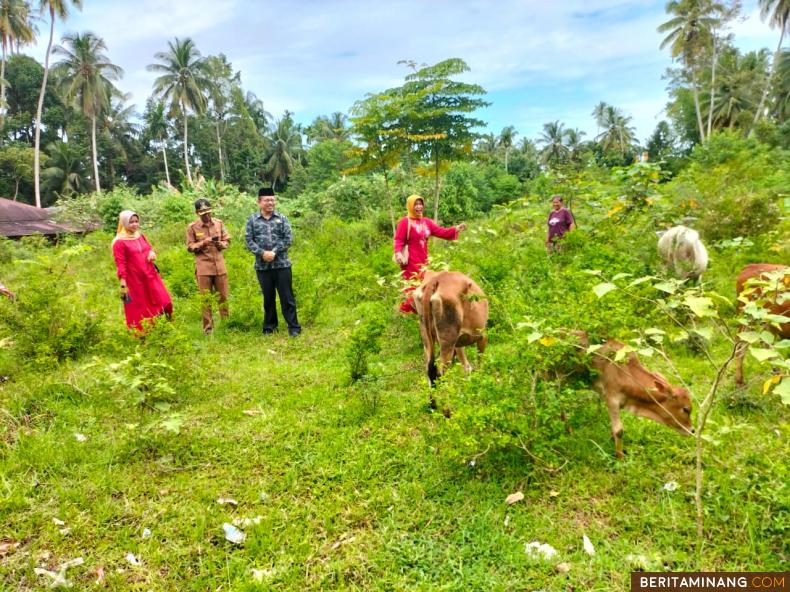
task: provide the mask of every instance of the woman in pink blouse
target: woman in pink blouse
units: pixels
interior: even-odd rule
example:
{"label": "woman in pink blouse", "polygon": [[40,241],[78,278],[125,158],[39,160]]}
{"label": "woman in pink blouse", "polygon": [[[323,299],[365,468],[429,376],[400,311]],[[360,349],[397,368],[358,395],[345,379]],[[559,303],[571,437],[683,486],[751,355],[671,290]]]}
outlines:
{"label": "woman in pink blouse", "polygon": [[[421,196],[414,194],[407,198],[407,207],[408,215],[400,220],[396,228],[394,239],[394,250],[395,258],[402,270],[402,276],[405,280],[414,282],[422,279],[425,266],[428,260],[428,240],[431,235],[448,240],[456,240],[460,232],[466,229],[466,225],[462,223],[456,226],[447,228],[441,227],[432,220],[423,216],[424,210],[424,201]],[[412,296],[408,295],[406,300],[400,306],[400,310],[405,313],[416,313]],[[402,255],[404,245],[408,245],[408,260],[404,261]],[[414,290],[416,286],[410,285],[403,291],[407,294]]]}
{"label": "woman in pink blouse", "polygon": [[143,331],[142,321],[165,314],[169,318],[173,311],[172,301],[155,265],[156,254],[146,239],[139,230],[139,216],[133,211],[126,210],[120,213],[118,229],[112,245],[120,286],[127,326],[138,331]]}

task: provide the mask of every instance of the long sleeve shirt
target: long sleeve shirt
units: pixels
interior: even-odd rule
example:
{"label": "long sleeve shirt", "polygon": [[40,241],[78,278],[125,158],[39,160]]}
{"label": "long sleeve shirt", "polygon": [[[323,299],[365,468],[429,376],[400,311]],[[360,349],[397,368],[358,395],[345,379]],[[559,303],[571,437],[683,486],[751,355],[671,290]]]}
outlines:
{"label": "long sleeve shirt", "polygon": [[[288,254],[288,250],[293,240],[292,230],[287,218],[283,215],[275,211],[268,220],[259,212],[250,216],[246,224],[245,232],[246,248],[255,255],[255,270],[263,270],[279,269],[292,266]],[[262,259],[261,254],[265,251],[275,251],[275,257],[273,261],[267,262]]]}
{"label": "long sleeve shirt", "polygon": [[[222,251],[230,245],[230,237],[223,222],[218,219],[212,219],[209,224],[205,224],[199,219],[188,226],[186,232],[186,242],[188,251],[195,255],[196,269],[196,274],[200,276],[219,276],[227,273]],[[210,239],[217,237],[216,241]]]}

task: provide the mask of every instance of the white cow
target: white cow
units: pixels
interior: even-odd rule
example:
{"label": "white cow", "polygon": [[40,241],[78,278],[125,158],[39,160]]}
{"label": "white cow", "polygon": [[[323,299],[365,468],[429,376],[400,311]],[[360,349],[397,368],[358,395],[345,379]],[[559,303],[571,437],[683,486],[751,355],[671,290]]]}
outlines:
{"label": "white cow", "polygon": [[674,269],[675,273],[681,278],[698,280],[707,268],[708,262],[708,256],[707,251],[700,239],[697,231],[684,226],[675,226],[661,234],[658,243],[658,251],[663,260]]}

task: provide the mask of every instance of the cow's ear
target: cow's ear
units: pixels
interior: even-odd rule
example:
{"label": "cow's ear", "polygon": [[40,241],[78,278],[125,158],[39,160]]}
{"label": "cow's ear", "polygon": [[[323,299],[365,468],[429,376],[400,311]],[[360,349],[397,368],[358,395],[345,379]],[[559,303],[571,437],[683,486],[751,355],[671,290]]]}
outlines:
{"label": "cow's ear", "polygon": [[669,396],[670,398],[676,396],[672,389],[666,384],[662,381],[657,379],[653,381],[657,392],[663,393]]}

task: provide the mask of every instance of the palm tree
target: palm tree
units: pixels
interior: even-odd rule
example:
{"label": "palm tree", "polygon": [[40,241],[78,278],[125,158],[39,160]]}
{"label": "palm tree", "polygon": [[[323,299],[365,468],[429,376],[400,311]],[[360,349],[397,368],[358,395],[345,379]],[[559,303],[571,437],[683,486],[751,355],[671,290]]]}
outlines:
{"label": "palm tree", "polygon": [[282,185],[292,173],[294,169],[294,162],[300,154],[302,149],[302,136],[298,125],[294,123],[290,112],[286,111],[283,117],[278,121],[274,132],[270,139],[271,148],[268,163],[268,171],[275,189],[278,181]]}
{"label": "palm tree", "polygon": [[781,49],[784,37],[790,23],[790,0],[759,0],[761,18],[764,20],[768,19],[771,27],[778,27],[780,31],[779,41],[776,48],[772,64],[771,75],[767,78],[762,95],[753,120],[751,129],[749,133],[751,134],[763,113],[765,101],[770,89],[770,85],[781,57]]}
{"label": "palm tree", "polygon": [[49,58],[54,37],[54,25],[56,16],[64,21],[69,15],[69,4],[73,4],[76,8],[81,9],[82,0],[39,0],[41,11],[48,11],[50,18],[50,33],[44,61],[44,73],[37,106],[35,125],[34,158],[34,187],[36,207],[41,207],[40,179],[40,133],[44,96],[46,89],[49,67]]}
{"label": "palm tree", "polygon": [[28,43],[34,40],[35,34],[29,18],[29,7],[26,1],[20,0],[0,0],[0,43],[2,47],[2,60],[0,64],[0,127],[1,129],[6,110],[6,89],[7,83],[5,78],[6,58],[9,47],[13,50],[14,43]]}
{"label": "palm tree", "polygon": [[579,156],[582,146],[582,138],[586,133],[576,128],[570,128],[565,131],[565,135],[566,145],[569,151],[570,159],[575,162],[579,160]]}
{"label": "palm tree", "polygon": [[499,145],[504,149],[505,157],[505,172],[508,173],[508,163],[509,153],[513,146],[514,141],[518,133],[512,125],[510,126],[505,126],[500,133],[498,141]]}
{"label": "palm tree", "polygon": [[705,139],[705,131],[702,120],[697,72],[701,55],[711,44],[713,37],[713,30],[719,26],[720,21],[712,12],[719,9],[709,0],[671,0],[666,7],[666,12],[674,16],[658,27],[658,32],[667,34],[659,47],[663,49],[669,46],[673,58],[681,61],[687,74],[691,76],[693,96],[701,141]]}
{"label": "palm tree", "polygon": [[132,95],[123,94],[103,112],[100,122],[100,133],[111,146],[111,157],[107,159],[110,171],[110,180],[113,186],[115,182],[115,174],[114,157],[119,155],[123,157],[127,172],[131,169],[131,163],[137,150],[135,141],[139,133],[139,126],[130,120],[137,117],[134,105],[125,105]]}
{"label": "palm tree", "polygon": [[162,73],[154,82],[154,94],[166,102],[170,101],[170,114],[179,114],[183,119],[183,150],[188,183],[192,185],[192,179],[188,155],[188,115],[189,111],[199,114],[204,112],[207,102],[204,92],[209,88],[210,82],[207,76],[207,68],[206,63],[191,38],[181,39],[176,38],[174,42],[168,42],[169,51],[156,53],[154,57],[162,62],[148,65],[147,70]]}
{"label": "palm tree", "polygon": [[150,102],[144,116],[144,118],[150,137],[160,144],[162,152],[164,164],[167,185],[171,186],[167,156],[167,139],[170,126],[163,102],[157,101],[156,103]]}
{"label": "palm tree", "polygon": [[594,139],[600,143],[604,151],[608,152],[615,150],[624,156],[626,150],[631,146],[634,140],[634,129],[630,124],[632,118],[624,115],[620,109],[608,105],[601,123],[603,131]]}
{"label": "palm tree", "polygon": [[566,136],[565,131],[564,124],[558,121],[544,124],[542,134],[538,141],[544,145],[540,154],[543,163],[550,165],[559,164],[565,162],[569,155],[569,151],[564,142]]}
{"label": "palm tree", "polygon": [[487,134],[481,134],[475,143],[475,150],[483,160],[490,161],[495,158],[497,149],[497,138],[492,132]]}
{"label": "palm tree", "polygon": [[312,142],[317,142],[330,140],[339,141],[343,141],[348,140],[351,132],[347,122],[347,116],[341,112],[335,112],[330,116],[318,116],[305,130],[308,139]]}
{"label": "palm tree", "polygon": [[753,113],[759,101],[764,76],[768,66],[768,51],[750,52],[744,55],[734,48],[730,48],[721,55],[721,75],[715,90],[719,98],[711,110],[714,127],[720,129],[725,127],[731,129],[737,127],[748,131],[753,117]]}
{"label": "palm tree", "polygon": [[596,136],[600,134],[601,128],[603,125],[605,115],[608,105],[604,101],[600,101],[594,108],[592,112],[592,115],[596,123],[597,129]]}
{"label": "palm tree", "polygon": [[790,50],[785,49],[781,53],[777,69],[776,83],[777,89],[775,110],[778,121],[782,123],[790,119]]}
{"label": "palm tree", "polygon": [[218,56],[209,56],[206,60],[206,72],[211,84],[208,89],[211,107],[211,113],[214,120],[221,181],[225,181],[225,173],[222,146],[222,137],[227,127],[227,118],[229,114],[234,88],[240,85],[240,72],[233,73],[232,66],[223,53]]}
{"label": "palm tree", "polygon": [[264,104],[252,91],[247,91],[243,98],[243,103],[247,113],[253,122],[257,130],[260,134],[265,136],[269,131],[270,122],[272,121],[272,115],[264,109]]}
{"label": "palm tree", "polygon": [[59,142],[54,142],[47,145],[46,150],[48,154],[47,166],[42,173],[44,179],[45,189],[59,197],[65,197],[85,190],[83,153],[71,143]]}
{"label": "palm tree", "polygon": [[124,71],[118,66],[110,62],[108,57],[103,53],[107,48],[104,40],[90,32],[65,35],[62,46],[55,46],[53,53],[64,58],[53,67],[53,74],[57,74],[64,99],[67,103],[71,103],[91,121],[91,137],[94,183],[96,192],[101,193],[96,137],[97,119],[109,107],[110,97],[118,92],[111,80],[118,80]]}

